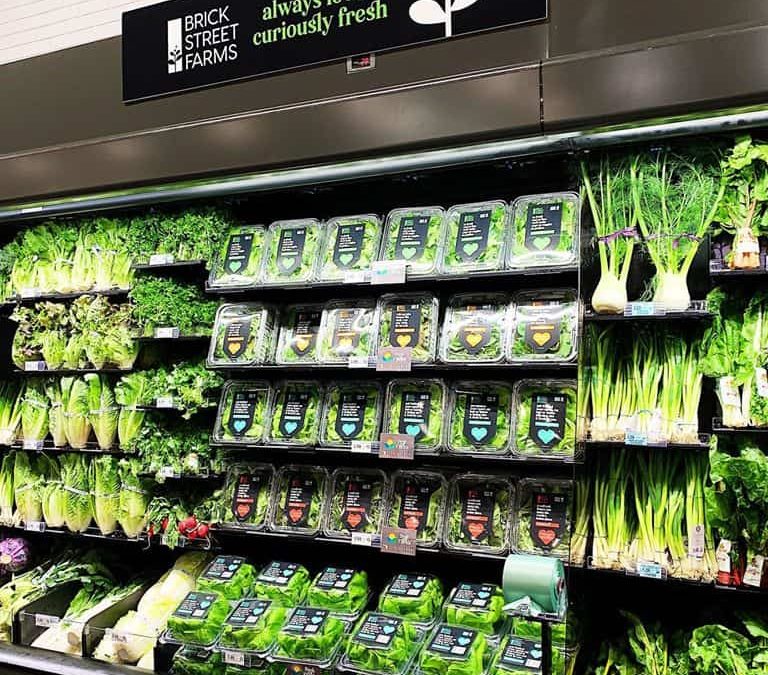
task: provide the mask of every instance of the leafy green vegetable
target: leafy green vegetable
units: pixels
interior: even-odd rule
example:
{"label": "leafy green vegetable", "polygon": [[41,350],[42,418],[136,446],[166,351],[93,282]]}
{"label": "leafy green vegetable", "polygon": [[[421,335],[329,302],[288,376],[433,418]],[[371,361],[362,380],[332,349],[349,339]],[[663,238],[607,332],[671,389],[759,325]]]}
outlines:
{"label": "leafy green vegetable", "polygon": [[748,675],[755,672],[751,667],[748,655],[751,650],[751,645],[749,639],[739,633],[720,625],[706,625],[696,628],[693,632],[689,647],[689,654],[698,674],[705,675]]}
{"label": "leafy green vegetable", "polygon": [[66,368],[84,368],[90,363],[96,369],[111,367],[122,369],[132,368],[139,352],[139,345],[134,339],[137,331],[132,314],[132,307],[128,304],[111,304],[105,296],[82,296],[71,303],[69,321],[70,329],[64,364]]}
{"label": "leafy green vegetable", "polygon": [[65,492],[63,483],[61,479],[61,468],[56,458],[50,457],[45,461],[45,481],[40,487],[40,495],[43,519],[48,527],[64,527],[66,523],[68,494]]}
{"label": "leafy green vegetable", "polygon": [[319,382],[285,381],[276,386],[271,414],[271,424],[268,436],[268,442],[279,445],[287,445],[310,446],[317,444],[320,430],[320,408],[322,403],[323,391]]}
{"label": "leafy green vegetable", "polygon": [[377,259],[382,232],[381,220],[375,214],[332,218],[325,225],[326,231],[320,256],[319,279],[323,281],[342,280],[347,272],[366,270],[370,269],[372,262]]}
{"label": "leafy green vegetable", "polygon": [[345,631],[345,627],[343,622],[329,614],[328,610],[305,607],[297,607],[293,611],[277,635],[277,648],[275,652],[275,657],[297,660],[304,662],[325,663],[333,659],[342,643]]}
{"label": "leafy green vegetable", "polygon": [[231,381],[225,384],[220,401],[214,435],[214,440],[235,443],[257,443],[262,441],[265,433],[268,421],[267,417],[269,397],[269,387],[268,383],[255,381],[249,382]]}
{"label": "leafy green vegetable", "polygon": [[451,298],[442,329],[441,342],[441,360],[447,363],[456,362],[460,363],[467,362],[488,363],[499,362],[504,359],[508,328],[508,297],[503,294],[459,294]]}
{"label": "leafy green vegetable", "polygon": [[439,616],[444,599],[442,582],[436,576],[419,574],[398,574],[391,579],[379,597],[378,610],[386,614],[393,615],[417,624],[431,625]]}
{"label": "leafy green vegetable", "polygon": [[[18,383],[14,382],[2,382],[0,385],[0,444],[5,445],[11,445],[16,439],[21,421],[21,406],[24,394],[24,387]],[[54,434],[54,439],[58,438]]]}
{"label": "leafy green vegetable", "polygon": [[261,270],[263,247],[266,234],[264,228],[257,226],[236,226],[230,228],[220,246],[211,270],[208,284],[210,288],[220,288],[250,286],[254,285],[258,282]]}
{"label": "leafy green vegetable", "polygon": [[122,448],[131,448],[139,434],[145,419],[146,413],[137,407],[146,403],[149,383],[147,377],[142,371],[121,377],[115,388],[115,400],[121,406],[118,419],[118,439]]}
{"label": "leafy green vegetable", "polygon": [[406,434],[414,437],[414,446],[416,454],[427,454],[439,452],[443,441],[443,422],[446,404],[446,386],[441,380],[420,380],[398,379],[390,382],[387,388],[386,409],[386,416],[384,424],[384,432],[394,434]]}
{"label": "leafy green vegetable", "polygon": [[62,448],[67,445],[66,428],[66,421],[64,414],[62,395],[61,380],[52,378],[45,383],[45,390],[50,403],[48,419],[49,419],[49,431],[55,448]]}
{"label": "leafy green vegetable", "polygon": [[398,470],[392,477],[392,488],[387,520],[388,526],[416,530],[417,545],[429,547],[438,546],[442,535],[441,528],[447,494],[447,484],[441,474],[434,472],[407,470],[409,471]]}
{"label": "leafy green vegetable", "polygon": [[378,309],[379,320],[378,339],[379,350],[391,347],[411,349],[411,359],[413,363],[430,363],[435,361],[436,355],[437,338],[439,330],[438,323],[439,308],[437,299],[433,294],[425,293],[423,294],[391,294],[382,296],[379,302]]}
{"label": "leafy green vegetable", "polygon": [[264,464],[235,463],[229,465],[224,491],[224,506],[226,510],[226,515],[222,522],[228,527],[251,529],[261,529],[265,526],[274,476],[274,471],[271,466]]}
{"label": "leafy green vegetable", "polygon": [[13,477],[14,496],[17,510],[16,517],[22,523],[40,522],[42,518],[42,492],[46,479],[47,463],[44,457],[40,457],[23,452],[14,452]]}
{"label": "leafy green vegetable", "polygon": [[173,658],[172,667],[172,671],[174,675],[221,675],[224,667],[222,662],[220,653],[215,651],[191,646],[184,646],[176,652]]}
{"label": "leafy green vegetable", "polygon": [[[540,635],[527,635],[519,633],[514,628],[509,635],[505,636],[494,655],[488,671],[490,675],[529,675],[532,671],[530,666],[536,661],[541,662],[542,647]],[[552,656],[552,672],[561,675],[565,675],[573,671],[566,669],[566,658],[563,650],[553,645],[551,652]]]}
{"label": "leafy green vegetable", "polygon": [[456,453],[479,453],[504,454],[508,453],[510,438],[511,392],[508,386],[501,382],[457,382],[452,393],[452,413],[448,443],[450,450]]}
{"label": "leafy green vegetable", "polygon": [[576,292],[569,290],[556,290],[554,291],[535,291],[518,293],[513,300],[514,314],[508,358],[511,361],[529,361],[570,360],[576,356],[577,304]]}
{"label": "leafy green vegetable", "polygon": [[198,579],[197,591],[217,593],[229,600],[239,600],[248,596],[255,577],[255,571],[252,565],[243,558],[238,556],[229,556],[219,555],[214,558]]}
{"label": "leafy green vegetable", "polygon": [[538,555],[551,555],[567,559],[570,551],[572,496],[572,484],[568,481],[525,479],[519,483],[515,541],[513,547],[516,551]]}
{"label": "leafy green vegetable", "polygon": [[431,636],[425,647],[421,652],[419,660],[419,670],[425,675],[481,675],[484,671],[484,663],[487,647],[487,640],[483,634],[470,629],[440,624]]}
{"label": "leafy green vegetable", "polygon": [[441,257],[444,239],[444,228],[445,212],[439,206],[413,209],[397,209],[390,212],[387,218],[386,229],[382,251],[382,259],[390,261],[402,261],[408,264],[408,276],[430,276],[436,272],[438,263]]}
{"label": "leafy green vegetable", "polygon": [[272,530],[308,534],[315,534],[321,529],[323,509],[328,488],[329,477],[325,469],[299,465],[282,466],[277,475],[277,484],[272,516],[270,525]]}
{"label": "leafy green vegetable", "polygon": [[450,511],[445,523],[444,542],[448,548],[463,550],[484,550],[502,552],[506,549],[510,524],[510,501],[511,485],[505,480],[497,476],[472,474],[463,474],[452,478],[449,505]]}
{"label": "leafy green vegetable", "polygon": [[13,523],[14,499],[14,474],[15,452],[11,451],[5,453],[0,464],[0,524],[9,525]]}
{"label": "leafy green vegetable", "polygon": [[397,617],[369,612],[358,623],[348,641],[344,663],[369,673],[396,675],[403,672],[418,649],[420,641],[418,632],[412,624]]}
{"label": "leafy green vegetable", "polygon": [[219,646],[259,653],[265,653],[272,647],[285,620],[288,610],[273,603],[269,600],[245,599],[239,602],[226,621],[219,643]]}
{"label": "leafy green vegetable", "polygon": [[206,469],[216,471],[216,458],[211,448],[207,426],[203,421],[197,421],[192,424],[183,420],[163,420],[161,416],[156,419],[148,419],[134,445],[134,452],[142,460],[144,473],[156,473],[158,481],[163,481],[164,473],[169,470],[175,474],[188,474],[195,475]]}
{"label": "leafy green vegetable", "polygon": [[379,383],[369,382],[347,382],[330,384],[326,392],[323,413],[323,423],[320,440],[321,445],[333,447],[351,447],[352,441],[378,441],[382,403],[382,391]]}
{"label": "leafy green vegetable", "polygon": [[493,201],[451,207],[447,215],[447,234],[444,253],[441,265],[441,272],[445,274],[459,274],[481,270],[502,270],[505,264],[505,248],[507,229],[507,205],[502,201]]}
{"label": "leafy green vegetable", "polygon": [[359,300],[355,301],[341,301],[328,303],[324,309],[319,356],[320,363],[346,363],[350,357],[372,357],[375,345],[376,319],[375,301]]}
{"label": "leafy green vegetable", "polygon": [[141,333],[145,336],[152,336],[157,327],[177,327],[182,336],[210,335],[217,308],[217,302],[207,299],[200,289],[193,285],[180,283],[175,280],[144,275],[135,284],[130,294],[133,321],[140,327]]}
{"label": "leafy green vegetable", "polygon": [[79,453],[66,453],[59,458],[62,485],[65,495],[64,505],[66,526],[72,532],[84,532],[90,525],[93,516],[91,498],[91,488],[89,478],[89,463],[87,457]]}
{"label": "leafy green vegetable", "polygon": [[326,515],[324,530],[326,536],[333,538],[350,538],[353,532],[376,534],[380,532],[383,516],[384,499],[387,482],[385,474],[378,470],[357,470],[337,469],[332,475],[332,497]]}
{"label": "leafy green vegetable", "polygon": [[171,399],[175,410],[181,412],[184,419],[189,419],[200,410],[215,407],[224,380],[220,375],[207,369],[203,360],[199,360],[178,362],[169,367],[160,367],[153,370],[141,371],[141,375],[146,378],[141,401],[142,405],[154,406],[160,398]]}
{"label": "leafy green vegetable", "polygon": [[275,333],[275,312],[273,308],[257,303],[244,303],[242,304],[225,304],[219,307],[216,316],[212,340],[207,362],[209,366],[216,367],[239,365],[250,365],[266,363],[273,356]]}
{"label": "leafy green vegetable", "polygon": [[453,589],[445,605],[445,622],[451,625],[461,626],[477,630],[487,635],[498,635],[506,619],[503,609],[505,604],[503,593],[500,587],[494,584],[479,584],[462,582]]}
{"label": "leafy green vegetable", "polygon": [[323,305],[294,305],[288,307],[281,313],[277,352],[276,353],[276,363],[282,365],[293,365],[303,363],[316,363],[318,359],[318,335],[320,330]]}
{"label": "leafy green vegetable", "polygon": [[139,477],[142,467],[140,461],[135,459],[121,459],[119,467],[121,485],[119,503],[118,521],[128,539],[138,537],[143,531],[147,521],[147,508],[152,496],[153,482]]}
{"label": "leafy green vegetable", "polygon": [[514,453],[521,456],[568,459],[574,457],[575,447],[576,395],[575,383],[568,381],[545,381],[521,380],[515,386],[515,414],[516,424]]}
{"label": "leafy green vegetable", "polygon": [[578,241],[580,218],[580,198],[574,193],[554,193],[521,197],[512,204],[512,221],[513,235],[508,255],[508,265],[513,268],[521,268],[551,266],[567,266],[575,263],[578,255]]}
{"label": "leafy green vegetable", "polygon": [[265,566],[260,572],[253,585],[253,595],[258,598],[271,600],[280,606],[293,607],[303,603],[310,583],[309,573],[305,567],[299,564],[279,561],[273,561]]}
{"label": "leafy green vegetable", "polygon": [[117,528],[118,517],[120,504],[120,479],[119,464],[116,458],[105,455],[93,459],[91,463],[91,470],[90,483],[92,491],[94,520],[101,533],[106,536],[113,533]]}
{"label": "leafy green vegetable", "polygon": [[72,377],[65,377],[61,380],[64,429],[69,446],[80,450],[85,447],[91,435],[91,426],[89,416],[89,387],[83,379]]}
{"label": "leafy green vegetable", "polygon": [[209,592],[193,591],[188,594],[169,618],[168,623],[169,632],[173,639],[189,644],[207,646],[215,642],[221,631],[222,625],[230,613],[229,602],[225,597],[217,593]]}
{"label": "leafy green vegetable", "polygon": [[365,608],[369,595],[369,586],[366,572],[346,568],[326,567],[316,576],[308,590],[307,597],[307,604],[312,607],[323,608],[337,614],[349,616],[356,615]]}
{"label": "leafy green vegetable", "polygon": [[92,427],[101,450],[108,450],[112,448],[116,439],[119,414],[119,409],[116,403],[113,391],[106,376],[89,373],[84,376],[88,387],[88,419]]}
{"label": "leafy green vegetable", "polygon": [[45,392],[45,386],[42,380],[34,378],[27,381],[24,391],[24,396],[21,403],[21,422],[22,434],[25,441],[43,441],[48,433],[48,422],[49,402]]}
{"label": "leafy green vegetable", "polygon": [[312,219],[274,222],[269,228],[268,249],[264,265],[263,282],[276,284],[311,281],[314,277],[322,233],[319,221]]}

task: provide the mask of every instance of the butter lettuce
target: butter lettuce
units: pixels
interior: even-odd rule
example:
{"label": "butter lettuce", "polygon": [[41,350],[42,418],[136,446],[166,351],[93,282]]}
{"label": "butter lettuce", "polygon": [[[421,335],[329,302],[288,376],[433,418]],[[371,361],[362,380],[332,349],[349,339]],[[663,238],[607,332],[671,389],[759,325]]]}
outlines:
{"label": "butter lettuce", "polygon": [[335,567],[327,567],[316,576],[308,590],[307,601],[309,606],[327,609],[334,613],[342,615],[357,615],[365,606],[369,596],[369,586],[366,572],[352,569]]}
{"label": "butter lettuce", "polygon": [[379,597],[378,608],[380,612],[400,617],[414,623],[428,625],[434,623],[439,617],[444,598],[442,582],[436,577],[428,574],[398,574],[391,579]]}
{"label": "butter lettuce", "polygon": [[416,628],[410,623],[398,617],[378,613],[368,612],[358,623],[348,641],[343,664],[371,674],[396,675],[403,672],[420,646],[420,637]]}

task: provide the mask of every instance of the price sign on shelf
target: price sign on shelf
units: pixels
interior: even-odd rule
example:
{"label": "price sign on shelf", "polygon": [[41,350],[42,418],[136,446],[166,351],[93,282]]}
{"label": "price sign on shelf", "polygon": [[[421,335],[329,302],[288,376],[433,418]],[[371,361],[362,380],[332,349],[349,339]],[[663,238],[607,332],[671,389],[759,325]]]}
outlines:
{"label": "price sign on shelf", "polygon": [[225,650],[227,651],[222,651],[223,660],[225,664],[238,666],[242,667],[246,667],[246,656],[244,653],[240,652]]}
{"label": "price sign on shelf", "polygon": [[171,396],[163,396],[156,399],[156,407],[160,409],[174,409],[174,398]]}
{"label": "price sign on shelf", "polygon": [[174,255],[170,253],[163,254],[154,254],[150,256],[149,261],[149,266],[163,266],[173,264],[175,261]]}
{"label": "price sign on shelf", "polygon": [[666,313],[663,307],[661,307],[652,302],[629,302],[625,309],[625,316],[633,317],[656,316],[660,316]]}
{"label": "price sign on shelf", "polygon": [[47,628],[59,624],[61,620],[60,617],[52,615],[44,614],[35,614],[35,626],[40,627]]}
{"label": "price sign on shelf", "polygon": [[373,544],[373,538],[372,534],[367,533],[353,532],[351,535],[351,545],[364,546],[371,547]]}
{"label": "price sign on shelf", "polygon": [[666,574],[662,566],[656,563],[638,561],[637,566],[637,573],[640,577],[652,579],[661,580],[666,578]]}
{"label": "price sign on shelf", "polygon": [[24,529],[31,532],[44,532],[46,528],[45,522],[41,521],[30,521],[25,523]]}
{"label": "price sign on shelf", "polygon": [[403,284],[406,282],[407,268],[407,264],[401,261],[377,261],[372,263],[371,276],[371,285],[382,285]]}
{"label": "price sign on shelf", "polygon": [[126,634],[120,631],[116,631],[112,629],[107,629],[105,632],[105,637],[110,640],[114,643],[119,643],[123,644],[128,642],[128,638]]}
{"label": "price sign on shelf", "polygon": [[348,368],[353,369],[366,369],[371,367],[371,362],[369,356],[357,356],[353,355],[348,357]]}
{"label": "price sign on shelf", "polygon": [[369,441],[351,441],[351,445],[350,449],[352,453],[359,454],[371,454],[373,451],[373,443]]}
{"label": "price sign on shelf", "polygon": [[416,556],[416,531],[404,528],[385,528],[382,533],[380,548],[381,552],[412,556]]}
{"label": "price sign on shelf", "polygon": [[177,339],[180,335],[180,331],[178,327],[157,327],[155,330],[155,338],[160,339]]}
{"label": "price sign on shelf", "polygon": [[24,370],[27,372],[44,371],[48,368],[45,361],[27,361],[24,365]]}
{"label": "price sign on shelf", "polygon": [[390,434],[384,433],[380,435],[379,450],[379,457],[386,459],[395,459],[410,460],[414,459],[414,436],[407,434]]}

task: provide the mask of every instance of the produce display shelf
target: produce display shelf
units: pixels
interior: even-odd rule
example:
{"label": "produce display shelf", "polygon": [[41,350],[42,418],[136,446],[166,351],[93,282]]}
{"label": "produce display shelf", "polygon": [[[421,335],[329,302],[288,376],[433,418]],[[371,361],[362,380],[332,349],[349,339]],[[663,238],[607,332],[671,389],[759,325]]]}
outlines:
{"label": "produce display shelf", "polygon": [[117,532],[110,535],[104,535],[95,527],[90,527],[84,532],[72,532],[65,528],[39,527],[34,523],[29,526],[21,525],[13,525],[1,524],[0,528],[13,529],[11,530],[23,531],[29,534],[49,534],[78,539],[98,540],[102,541],[117,542],[124,544],[140,545],[146,548],[149,544],[149,540],[145,533],[136,538],[128,538],[121,532]]}
{"label": "produce display shelf", "polygon": [[736,279],[741,280],[751,277],[759,277],[768,276],[768,267],[765,266],[751,269],[732,269],[727,266],[722,259],[710,259],[709,270],[710,277],[716,278],[720,280]]}
{"label": "produce display shelf", "polygon": [[763,434],[768,434],[768,427],[752,427],[748,426],[742,427],[729,427],[724,425],[721,418],[713,418],[712,423],[712,429],[713,433],[721,435]]}
{"label": "produce display shelf", "polygon": [[176,343],[180,342],[185,343],[209,343],[211,335],[194,335],[162,336],[154,335],[152,336],[144,336],[136,338],[136,342],[140,344],[165,343]]}
{"label": "produce display shelf", "polygon": [[465,373],[478,371],[523,372],[541,371],[570,373],[574,378],[579,365],[575,362],[504,363],[436,363],[431,364],[413,363],[410,371],[376,371],[375,360],[371,360],[367,367],[352,367],[342,364],[305,364],[230,366],[213,369],[231,373],[245,372],[272,373],[315,372],[320,373],[367,373],[374,372],[384,377],[405,376],[415,372],[422,373]]}
{"label": "produce display shelf", "polygon": [[15,441],[10,445],[0,445],[0,448],[8,448],[16,450],[23,450],[29,452],[58,453],[77,453],[100,454],[107,454],[119,456],[129,455],[133,453],[128,450],[116,447],[105,450],[100,448],[96,442],[88,442],[84,448],[73,448],[69,446],[54,446],[53,441],[49,439],[44,441],[42,445],[32,444],[27,445],[22,441]]}
{"label": "produce display shelf", "polygon": [[588,322],[604,323],[648,321],[703,321],[710,320],[714,315],[707,309],[705,300],[694,303],[688,310],[676,311],[666,311],[648,310],[648,313],[642,313],[646,310],[631,311],[624,314],[600,314],[591,309],[587,309],[584,314],[584,320]]}
{"label": "produce display shelf", "polygon": [[146,471],[139,474],[141,477],[150,478],[155,478],[159,474],[163,480],[204,481],[218,481],[223,479],[226,474],[210,471],[207,472],[203,471],[196,473],[174,473],[160,471],[156,472]]}
{"label": "produce display shelf", "polygon": [[189,275],[193,274],[198,275],[204,274],[206,270],[206,261],[201,259],[180,261],[166,262],[153,264],[147,263],[133,264],[131,269],[141,273],[154,273],[168,275],[176,274],[185,275]]}
{"label": "produce display shelf", "polygon": [[69,293],[50,293],[33,295],[13,296],[5,300],[0,306],[7,308],[12,308],[19,305],[30,306],[40,302],[68,302],[84,296],[90,297],[103,296],[110,298],[119,298],[127,296],[131,289],[120,288],[119,289],[92,290]]}
{"label": "produce display shelf", "polygon": [[39,376],[43,375],[56,376],[61,376],[80,375],[92,373],[101,374],[124,374],[132,372],[135,369],[131,368],[122,369],[120,368],[106,368],[98,369],[94,368],[74,369],[53,369],[31,370],[22,370],[15,367],[11,372],[20,376]]}
{"label": "produce display shelf", "polygon": [[143,672],[134,667],[109,664],[99,661],[77,657],[30,647],[25,647],[4,643],[1,648],[3,665],[2,672],[18,674],[30,672],[35,672],[60,675],[134,675]]}
{"label": "produce display shelf", "polygon": [[678,450],[682,451],[701,450],[708,450],[710,445],[710,436],[707,434],[699,434],[699,441],[696,443],[674,443],[670,442],[666,443],[613,441],[597,441],[589,440],[580,442],[586,449],[603,450],[607,450],[619,448],[636,449],[666,449],[672,451]]}

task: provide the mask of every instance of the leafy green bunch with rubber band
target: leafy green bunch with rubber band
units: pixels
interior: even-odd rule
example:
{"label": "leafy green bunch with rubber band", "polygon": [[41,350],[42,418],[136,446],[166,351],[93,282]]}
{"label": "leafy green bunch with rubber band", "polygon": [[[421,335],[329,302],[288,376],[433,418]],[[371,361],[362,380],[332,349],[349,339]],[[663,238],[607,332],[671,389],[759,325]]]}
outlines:
{"label": "leafy green bunch with rubber band", "polygon": [[498,293],[489,294],[459,294],[451,298],[442,329],[441,344],[441,360],[447,363],[462,363],[466,362],[487,363],[501,362],[504,358],[508,328],[508,310],[509,302],[506,295]]}
{"label": "leafy green bunch with rubber band", "polygon": [[568,459],[574,457],[576,442],[576,410],[577,402],[575,382],[567,380],[521,380],[515,386],[515,412],[516,422],[514,451],[517,455],[551,459]]}
{"label": "leafy green bunch with rubber band", "polygon": [[260,653],[266,652],[272,647],[289,611],[268,600],[248,598],[240,601],[227,619],[218,644],[223,647],[229,647],[235,649]]}
{"label": "leafy green bunch with rubber band", "polygon": [[269,243],[264,268],[263,278],[266,283],[296,283],[309,281],[314,278],[317,257],[322,236],[320,222],[314,219],[281,221],[272,224],[269,229]]}
{"label": "leafy green bunch with rubber band", "polygon": [[378,348],[380,352],[388,348],[411,348],[411,363],[430,363],[435,361],[439,324],[439,305],[436,297],[428,292],[417,294],[390,294],[381,297],[379,304]]}
{"label": "leafy green bunch with rubber band", "polygon": [[220,401],[217,422],[213,437],[218,441],[237,443],[257,443],[262,441],[266,427],[269,397],[269,385],[265,382],[239,382],[231,381],[225,384]]}
{"label": "leafy green bunch with rubber band", "polygon": [[508,451],[510,439],[512,392],[508,386],[501,382],[460,382],[455,384],[452,397],[453,404],[448,445],[451,451],[457,453],[478,453],[503,454]]}
{"label": "leafy green bunch with rubber band", "polygon": [[411,623],[401,618],[385,614],[368,612],[358,623],[348,641],[343,664],[372,674],[395,675],[402,673],[419,647],[419,633]]}
{"label": "leafy green bunch with rubber band", "polygon": [[327,567],[315,577],[307,593],[307,602],[309,606],[327,609],[337,614],[346,615],[358,614],[364,607],[369,597],[369,586],[366,572],[352,569],[335,567]]}
{"label": "leafy green bunch with rubber band", "polygon": [[380,596],[378,606],[379,611],[405,619],[417,624],[431,624],[438,618],[444,599],[442,582],[437,577],[427,574],[399,574],[392,578]]}

